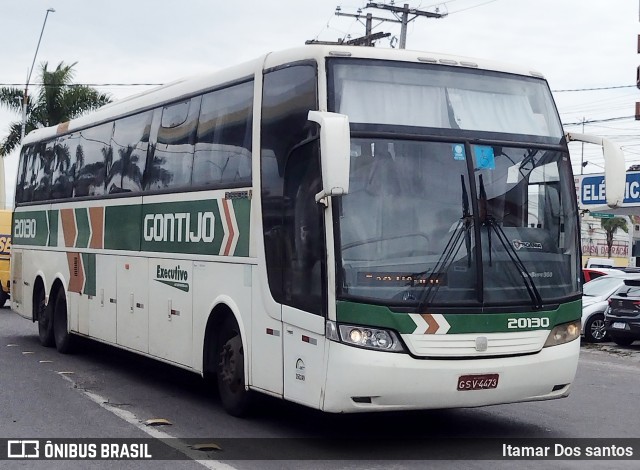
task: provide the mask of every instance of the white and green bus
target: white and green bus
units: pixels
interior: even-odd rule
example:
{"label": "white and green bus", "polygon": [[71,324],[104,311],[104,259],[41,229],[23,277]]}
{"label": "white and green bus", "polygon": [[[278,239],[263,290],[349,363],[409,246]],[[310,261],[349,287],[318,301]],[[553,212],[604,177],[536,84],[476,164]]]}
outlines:
{"label": "white and green bus", "polygon": [[[333,46],[310,46],[270,54],[223,71],[168,85],[106,106],[84,117],[30,133],[24,140],[17,178],[12,257],[12,309],[38,324],[40,342],[66,353],[80,335],[216,378],[223,406],[232,414],[243,414],[256,391],[331,412],[465,407],[565,397],[569,393],[578,362],[581,308],[579,221],[568,147],[548,85],[539,74],[498,64],[420,52]],[[606,193],[612,206],[620,193],[611,182]],[[606,156],[624,170],[611,149]]]}

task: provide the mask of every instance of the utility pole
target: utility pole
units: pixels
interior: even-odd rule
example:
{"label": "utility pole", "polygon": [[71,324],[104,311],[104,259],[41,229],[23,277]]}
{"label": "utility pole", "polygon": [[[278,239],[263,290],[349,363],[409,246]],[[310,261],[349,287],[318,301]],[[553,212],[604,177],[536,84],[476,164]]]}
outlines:
{"label": "utility pole", "polygon": [[[357,39],[370,38],[363,41],[361,45],[368,46],[373,46],[372,30],[372,23],[374,18],[371,13],[367,13],[365,17],[365,37]],[[359,7],[356,14],[343,13],[340,6],[336,7],[335,15],[338,16],[352,17],[359,20],[362,15],[362,9]],[[380,18],[375,18],[383,21],[386,19]]]}
{"label": "utility pole", "polygon": [[31,76],[33,70],[43,34],[46,24],[49,13],[55,12],[55,9],[49,8],[46,12],[36,49],[31,67],[29,70],[25,86],[23,97],[22,118],[21,129],[21,133],[20,144],[24,140],[25,134],[27,116],[28,96],[28,88]]}
{"label": "utility pole", "polygon": [[374,47],[374,41],[390,36],[390,33],[372,33],[372,24],[374,19],[384,21],[388,20],[385,18],[378,18],[369,13],[363,16],[362,9],[358,9],[356,14],[343,13],[340,6],[336,6],[335,16],[344,16],[359,19],[364,16],[365,20],[365,36],[347,40],[343,39],[339,39],[335,41],[306,40],[305,44],[339,45],[344,45],[367,46]]}
{"label": "utility pole", "polygon": [[[584,142],[582,142],[581,155],[581,165],[580,172],[582,176],[584,168],[585,167],[584,158]],[[582,133],[584,134],[585,123],[585,119],[583,116],[582,121]]]}
{"label": "utility pole", "polygon": [[[446,14],[435,13],[411,8],[405,3],[402,8],[391,4],[373,3],[367,3],[366,8],[373,8],[380,9],[392,12],[395,15],[401,14],[401,18],[399,19],[386,18],[381,20],[386,21],[397,22],[401,24],[401,31],[399,47],[401,49],[405,49],[406,45],[407,27],[410,22],[421,16],[431,18],[441,18],[446,16]],[[413,15],[413,17],[409,19],[409,15]]]}
{"label": "utility pole", "polygon": [[365,19],[365,36],[347,41],[343,40],[333,41],[306,40],[305,44],[327,44],[344,45],[348,44],[355,45],[374,46],[373,41],[381,38],[390,36],[390,33],[372,33],[373,25],[373,20],[384,22],[391,22],[401,24],[401,32],[399,46],[400,50],[406,48],[407,27],[409,23],[419,17],[440,18],[447,16],[447,14],[436,13],[410,8],[407,3],[402,7],[395,6],[393,0],[391,0],[391,4],[376,3],[368,2],[365,8],[373,8],[390,11],[396,18],[384,17],[378,17],[368,13],[364,16],[361,7],[357,9],[357,14],[343,13],[340,6],[336,7],[335,15],[356,18],[358,21],[363,15]]}

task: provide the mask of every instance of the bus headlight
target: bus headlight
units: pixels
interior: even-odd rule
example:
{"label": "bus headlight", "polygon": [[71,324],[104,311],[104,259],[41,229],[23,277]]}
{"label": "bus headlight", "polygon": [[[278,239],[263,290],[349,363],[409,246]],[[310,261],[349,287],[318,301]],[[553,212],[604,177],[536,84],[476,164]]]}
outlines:
{"label": "bus headlight", "polygon": [[558,325],[553,328],[549,334],[544,346],[545,347],[554,346],[570,342],[576,339],[580,336],[580,320],[575,320],[575,321]]}
{"label": "bus headlight", "polygon": [[395,352],[401,352],[405,350],[396,333],[390,330],[379,328],[340,324],[338,327],[339,335],[334,322],[327,322],[327,338],[347,344],[375,350]]}

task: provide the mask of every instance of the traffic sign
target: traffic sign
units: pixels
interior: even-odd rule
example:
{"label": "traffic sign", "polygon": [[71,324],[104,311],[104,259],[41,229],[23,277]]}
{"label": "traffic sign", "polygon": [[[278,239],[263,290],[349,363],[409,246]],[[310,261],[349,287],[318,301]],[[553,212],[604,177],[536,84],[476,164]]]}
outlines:
{"label": "traffic sign", "polygon": [[592,217],[599,218],[613,218],[614,216],[614,214],[605,213],[597,212],[590,212],[590,214]]}

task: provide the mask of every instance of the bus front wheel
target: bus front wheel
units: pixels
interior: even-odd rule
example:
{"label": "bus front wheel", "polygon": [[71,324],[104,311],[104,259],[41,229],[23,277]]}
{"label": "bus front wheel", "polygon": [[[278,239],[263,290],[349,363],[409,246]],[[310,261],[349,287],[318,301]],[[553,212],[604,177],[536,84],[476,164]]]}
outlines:
{"label": "bus front wheel", "polygon": [[38,328],[39,340],[41,344],[46,347],[51,347],[55,344],[53,328],[53,315],[50,307],[46,305],[44,289],[40,284],[35,290],[33,296],[32,312],[33,316],[32,318],[38,322]]}
{"label": "bus front wheel", "polygon": [[67,311],[67,304],[64,289],[58,289],[53,310],[53,328],[56,348],[60,353],[65,354],[71,353],[73,349],[73,343],[74,337],[68,332]]}
{"label": "bus front wheel", "polygon": [[216,370],[219,393],[223,407],[230,415],[239,417],[247,414],[250,408],[251,392],[246,389],[245,385],[244,362],[244,350],[238,326],[234,320],[228,318],[223,324],[219,332],[216,358],[217,362]]}

